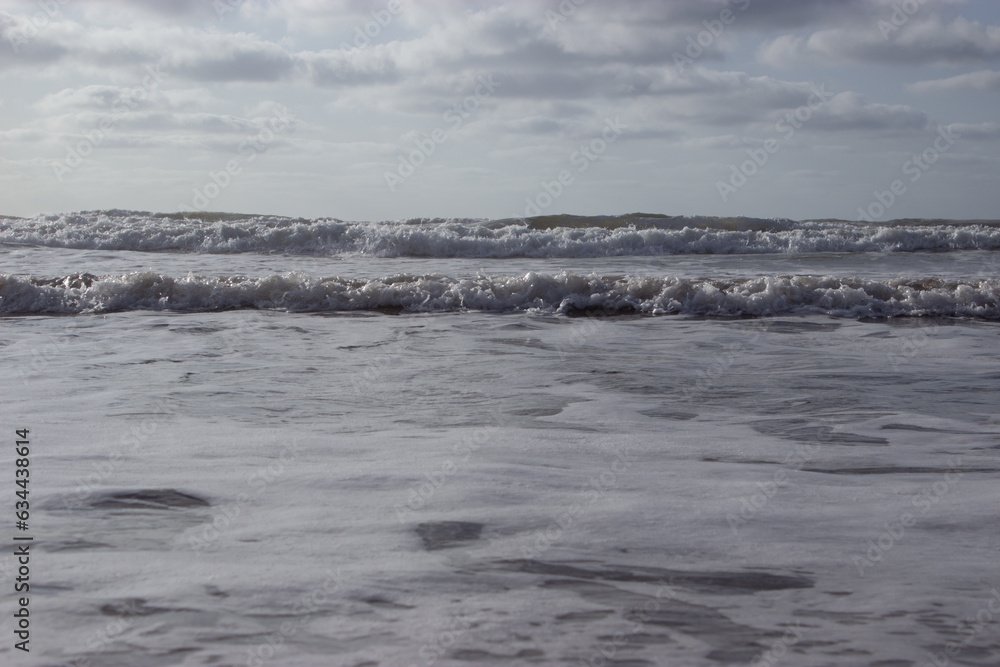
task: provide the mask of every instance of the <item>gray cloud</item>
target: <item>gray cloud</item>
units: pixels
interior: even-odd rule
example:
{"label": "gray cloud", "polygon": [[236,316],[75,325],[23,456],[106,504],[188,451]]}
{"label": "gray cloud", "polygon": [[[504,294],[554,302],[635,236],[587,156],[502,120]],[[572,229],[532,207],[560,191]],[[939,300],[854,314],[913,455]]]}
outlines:
{"label": "gray cloud", "polygon": [[[422,169],[380,215],[415,214],[407,203],[454,199],[425,194],[416,181],[468,184],[469,212],[564,167],[576,146],[595,137],[607,119],[619,116],[628,128],[586,179],[613,164],[616,176],[655,203],[664,174],[671,174],[674,191],[690,197],[689,210],[702,209],[703,191],[718,206],[711,179],[722,151],[741,154],[776,135],[776,123],[807,103],[823,81],[833,98],[810,112],[801,132],[788,140],[789,150],[767,166],[776,180],[830,173],[849,180],[859,160],[870,170],[888,156],[905,155],[935,131],[952,93],[997,91],[1000,47],[995,5],[984,0],[926,0],[915,13],[884,37],[877,24],[892,17],[899,0],[588,0],[577,6],[569,0],[402,0],[402,10],[358,48],[343,48],[386,7],[387,0],[220,0],[228,10],[219,16],[212,0],[95,0],[65,3],[38,31],[26,28],[36,3],[8,0],[0,14],[0,65],[4,102],[0,138],[8,183],[21,183],[29,160],[56,160],[102,122],[116,125],[89,158],[113,174],[128,151],[133,162],[150,155],[151,174],[167,164],[178,182],[193,163],[209,169],[247,135],[261,128],[278,100],[304,119],[274,141],[266,167],[297,202],[321,197],[301,184],[349,178],[369,195],[385,190],[382,174],[435,128],[447,128],[447,137]],[[961,135],[983,141],[962,142],[938,168],[958,170],[996,150],[998,133],[989,95],[963,97]],[[482,76],[503,84],[474,105],[456,128],[443,115],[474,95]],[[115,113],[145,77],[147,67],[159,68],[166,78],[122,116]],[[588,200],[590,187],[567,194],[560,204]],[[32,32],[14,51],[6,37],[20,38]],[[38,186],[40,202],[51,183]],[[679,54],[692,60],[677,68]]]}
{"label": "gray cloud", "polygon": [[956,134],[964,139],[1000,139],[1000,123],[992,122],[974,124],[962,123],[954,123],[949,126]]}

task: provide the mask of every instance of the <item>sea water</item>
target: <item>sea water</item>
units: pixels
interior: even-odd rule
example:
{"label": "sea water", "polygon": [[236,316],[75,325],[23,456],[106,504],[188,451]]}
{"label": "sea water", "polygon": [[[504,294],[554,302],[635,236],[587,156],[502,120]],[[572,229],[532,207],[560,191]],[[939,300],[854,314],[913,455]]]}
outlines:
{"label": "sea water", "polygon": [[[1000,223],[904,220],[885,224],[648,216],[374,222],[101,211],[0,220],[0,338],[9,548],[0,563],[7,598],[2,661],[50,665],[457,665],[461,664],[700,665],[996,664],[1000,659],[1000,527],[996,496],[1000,449]],[[15,429],[30,429],[31,653],[15,650],[14,581]]]}

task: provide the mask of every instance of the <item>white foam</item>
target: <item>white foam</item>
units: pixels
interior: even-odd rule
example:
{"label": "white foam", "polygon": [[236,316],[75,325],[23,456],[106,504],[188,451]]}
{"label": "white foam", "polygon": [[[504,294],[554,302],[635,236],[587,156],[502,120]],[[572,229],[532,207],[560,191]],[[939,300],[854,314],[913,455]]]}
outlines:
{"label": "white foam", "polygon": [[113,210],[38,216],[26,220],[0,219],[0,243],[83,249],[193,252],[204,253],[274,253],[334,255],[353,254],[386,257],[466,257],[489,258],[528,257],[600,257],[642,255],[989,250],[1000,249],[1000,229],[987,221],[980,224],[951,222],[863,224],[838,221],[796,222],[784,219],[644,218],[639,216],[582,218],[563,216],[547,219],[489,221],[475,220],[414,220],[402,222],[346,222],[338,220],[204,214],[201,219]]}
{"label": "white foam", "polygon": [[438,275],[397,275],[373,279],[318,278],[298,273],[276,274],[258,278],[189,276],[178,278],[148,271],[100,278],[86,275],[46,280],[0,274],[0,314],[76,313],[143,310],[198,312],[238,309],[262,309],[305,312],[328,311],[395,310],[414,312],[486,311],[491,312],[537,311],[570,313],[597,309],[607,313],[688,314],[711,316],[761,316],[814,313],[848,317],[947,316],[1000,319],[1000,279],[949,281],[937,279],[896,279],[883,281],[829,276],[785,276],[722,280],[637,277],[605,277],[567,272],[552,274],[531,272],[515,276],[487,276],[459,279]]}

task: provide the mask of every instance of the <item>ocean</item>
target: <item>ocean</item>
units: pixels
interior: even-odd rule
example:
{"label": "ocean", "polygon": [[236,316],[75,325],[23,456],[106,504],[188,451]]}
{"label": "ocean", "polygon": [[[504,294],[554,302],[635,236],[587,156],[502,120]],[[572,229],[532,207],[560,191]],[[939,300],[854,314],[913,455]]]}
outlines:
{"label": "ocean", "polygon": [[[540,217],[523,220],[417,219],[376,223],[229,214],[169,214],[110,210],[0,219],[0,337],[9,554],[0,558],[0,579],[7,593],[2,664],[134,666],[139,665],[618,665],[994,665],[1000,663],[1000,415],[1000,221],[901,220],[881,223],[649,215]],[[30,595],[30,653],[13,645],[28,619],[11,615],[19,595]],[[16,593],[18,554],[30,540],[30,592]],[[15,527],[15,501],[26,501],[26,527]]]}

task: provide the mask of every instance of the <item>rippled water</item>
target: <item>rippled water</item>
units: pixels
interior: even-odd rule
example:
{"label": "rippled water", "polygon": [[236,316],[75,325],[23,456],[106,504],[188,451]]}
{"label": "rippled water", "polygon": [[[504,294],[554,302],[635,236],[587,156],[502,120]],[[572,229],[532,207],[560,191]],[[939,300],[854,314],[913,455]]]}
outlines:
{"label": "rippled water", "polygon": [[[32,658],[45,665],[458,665],[462,664],[717,665],[852,665],[997,664],[1000,655],[1000,522],[996,510],[996,481],[1000,473],[1000,353],[997,321],[961,318],[861,319],[815,315],[739,318],[466,311],[427,313],[235,311],[137,311],[0,317],[5,427],[32,429]],[[3,272],[18,276],[117,275],[135,270],[261,277],[280,270],[360,277],[423,272],[474,278],[481,261],[176,254],[5,247]],[[519,261],[503,272],[570,270],[601,275],[685,276],[854,275],[864,280],[889,280],[901,274],[957,280],[996,276],[990,252],[923,255],[834,255]],[[0,556],[0,577],[10,586],[16,562]],[[4,663],[22,658],[8,642],[0,647]]]}
{"label": "rippled water", "polygon": [[[742,321],[563,317],[534,315],[332,316],[234,312],[193,315],[126,313],[97,318],[25,318],[6,321],[8,368],[40,367],[22,379],[4,411],[31,429],[40,454],[32,465],[39,515],[37,627],[59,631],[35,641],[53,664],[87,656],[101,664],[244,664],[275,651],[272,664],[402,664],[589,661],[603,649],[629,664],[743,664],[787,643],[788,664],[854,664],[897,659],[920,665],[925,653],[964,639],[962,620],[987,604],[1000,573],[994,492],[999,444],[996,324],[970,322],[870,323],[816,317]],[[990,662],[1000,645],[991,625],[962,648],[962,656]],[[884,553],[866,551],[907,512],[916,520]],[[94,638],[119,628],[112,642]]]}

